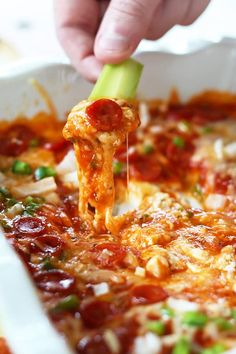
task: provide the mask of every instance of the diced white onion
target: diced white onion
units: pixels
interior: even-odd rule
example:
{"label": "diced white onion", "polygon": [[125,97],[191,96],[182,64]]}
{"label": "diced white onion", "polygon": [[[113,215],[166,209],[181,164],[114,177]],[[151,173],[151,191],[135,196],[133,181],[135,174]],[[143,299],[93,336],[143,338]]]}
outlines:
{"label": "diced white onion", "polygon": [[182,313],[189,311],[196,311],[199,309],[199,305],[197,303],[188,301],[187,300],[172,298],[174,297],[169,297],[167,301],[169,307],[170,307],[176,311]]}
{"label": "diced white onion", "polygon": [[232,158],[236,157],[236,142],[233,142],[225,146],[224,151],[226,156]]}
{"label": "diced white onion", "polygon": [[214,150],[216,157],[218,160],[222,160],[224,155],[223,146],[223,140],[221,139],[217,139],[214,143]]}
{"label": "diced white onion", "polygon": [[144,268],[142,267],[137,266],[135,270],[135,275],[142,277],[145,277],[146,272]]}
{"label": "diced white onion", "polygon": [[57,187],[54,177],[48,177],[43,179],[36,182],[32,182],[13,187],[12,190],[13,194],[14,194],[19,197],[25,197],[31,195],[31,196],[38,195],[43,195],[43,194],[51,192],[56,191]]}
{"label": "diced white onion", "polygon": [[149,112],[147,104],[144,102],[140,102],[139,107],[139,113],[141,121],[141,125],[142,127],[146,127],[148,124],[151,118]]}
{"label": "diced white onion", "polygon": [[61,181],[65,184],[69,184],[76,188],[78,187],[78,178],[77,171],[73,171],[73,172],[68,173],[62,176],[61,177]]}
{"label": "diced white onion", "polygon": [[112,330],[109,329],[105,331],[103,335],[104,339],[105,340],[107,345],[111,351],[111,352],[115,354],[120,352],[120,345],[119,341],[117,337]]}
{"label": "diced white onion", "polygon": [[92,285],[95,296],[99,296],[107,294],[110,291],[108,283],[104,282],[98,284]]}
{"label": "diced white onion", "polygon": [[160,338],[154,334],[148,332],[143,336],[137,337],[134,342],[134,354],[156,354],[160,353],[162,346],[162,344]]}
{"label": "diced white onion", "polygon": [[163,128],[159,125],[153,125],[155,126],[151,126],[149,129],[150,132],[154,134],[157,134],[162,132],[163,130]]}
{"label": "diced white onion", "polygon": [[13,218],[17,215],[21,214],[23,212],[24,208],[22,204],[23,203],[17,203],[14,205],[5,212],[5,214],[8,218],[12,219]]}
{"label": "diced white onion", "polygon": [[207,209],[216,210],[225,208],[224,207],[227,199],[226,196],[219,194],[209,194],[206,199],[205,201],[205,205]]}
{"label": "diced white onion", "polygon": [[65,156],[63,160],[56,166],[56,171],[59,176],[62,175],[68,174],[68,173],[76,171],[76,160],[74,150],[70,150]]}

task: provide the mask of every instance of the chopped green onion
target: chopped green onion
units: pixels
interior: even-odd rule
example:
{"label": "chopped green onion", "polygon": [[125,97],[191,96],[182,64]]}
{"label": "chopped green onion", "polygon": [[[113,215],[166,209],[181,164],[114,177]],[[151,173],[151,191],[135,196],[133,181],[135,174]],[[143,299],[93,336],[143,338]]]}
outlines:
{"label": "chopped green onion", "polygon": [[202,190],[201,186],[197,183],[194,185],[193,191],[194,193],[200,196],[202,196],[203,193]]}
{"label": "chopped green onion", "polygon": [[164,316],[171,317],[171,318],[175,316],[174,310],[172,308],[165,306],[163,307],[162,307],[160,311],[162,316]]}
{"label": "chopped green onion", "polygon": [[215,318],[214,321],[220,330],[225,331],[230,330],[235,327],[234,326],[232,323],[225,319],[221,317],[217,317],[219,318]]}
{"label": "chopped green onion", "polygon": [[165,324],[163,322],[159,321],[152,321],[148,322],[146,326],[148,330],[152,331],[153,332],[160,336],[162,336],[165,332]]}
{"label": "chopped green onion", "polygon": [[196,311],[189,311],[184,314],[182,321],[183,324],[194,327],[198,327],[200,328],[205,326],[208,320],[208,318],[204,313]]}
{"label": "chopped green onion", "polygon": [[1,197],[5,199],[6,198],[10,198],[11,196],[10,192],[6,189],[8,188],[2,187],[0,187],[0,199]]}
{"label": "chopped green onion", "polygon": [[236,320],[236,309],[232,309],[231,312],[231,316],[234,317],[232,318]]}
{"label": "chopped green onion", "polygon": [[32,216],[34,215],[34,214],[40,207],[44,201],[44,199],[39,197],[36,197],[34,198],[30,196],[29,196],[24,200],[23,204],[25,207],[25,209],[24,214],[28,214]]}
{"label": "chopped green onion", "polygon": [[12,172],[15,174],[24,175],[28,175],[32,173],[32,170],[29,164],[25,162],[17,160],[13,163],[12,168]]}
{"label": "chopped green onion", "polygon": [[201,354],[219,354],[223,353],[226,349],[226,348],[223,344],[217,343],[219,344],[216,344],[211,347],[207,348],[202,351],[201,350]]}
{"label": "chopped green onion", "polygon": [[113,161],[113,172],[115,175],[119,175],[122,171],[123,167],[123,163],[119,161]]}
{"label": "chopped green onion", "polygon": [[172,354],[189,354],[190,352],[190,344],[188,340],[184,337],[183,337],[178,340],[178,341],[175,345],[172,351]]}
{"label": "chopped green onion", "polygon": [[129,59],[119,64],[109,64],[105,65],[95,85],[89,98],[90,100],[94,100],[102,98],[114,98],[131,99],[135,98],[136,92],[137,87],[139,82],[143,67],[143,65],[135,60]]}
{"label": "chopped green onion", "polygon": [[33,139],[29,142],[29,146],[32,147],[37,147],[39,144],[39,140],[36,138]]}
{"label": "chopped green onion", "polygon": [[49,257],[47,257],[43,260],[42,264],[42,268],[45,270],[50,270],[55,268]]}
{"label": "chopped green onion", "polygon": [[208,126],[202,128],[202,133],[205,134],[211,133],[213,130],[213,128]]}
{"label": "chopped green onion", "polygon": [[179,136],[175,136],[177,137],[174,137],[172,141],[174,145],[175,145],[179,148],[184,148],[185,144],[185,140],[181,137]]}
{"label": "chopped green onion", "polygon": [[63,299],[58,302],[56,306],[52,309],[53,312],[70,311],[76,310],[76,309],[79,305],[79,299],[77,295],[71,294],[73,295],[69,295]]}
{"label": "chopped green onion", "polygon": [[42,167],[38,167],[35,171],[34,175],[36,180],[40,180],[44,178],[53,176],[53,178],[56,174],[56,172],[54,168],[47,166],[40,166]]}
{"label": "chopped green onion", "polygon": [[143,153],[147,155],[153,152],[154,150],[154,149],[153,145],[149,144],[144,144],[143,147]]}
{"label": "chopped green onion", "polygon": [[17,203],[18,203],[16,199],[14,198],[7,198],[6,200],[6,204],[5,204],[7,208],[9,208],[13,206]]}

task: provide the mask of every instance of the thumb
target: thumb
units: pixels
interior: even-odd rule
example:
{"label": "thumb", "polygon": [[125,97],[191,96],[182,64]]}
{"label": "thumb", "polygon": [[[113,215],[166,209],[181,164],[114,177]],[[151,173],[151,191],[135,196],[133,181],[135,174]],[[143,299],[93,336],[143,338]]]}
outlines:
{"label": "thumb", "polygon": [[112,0],[109,5],[103,19],[96,37],[94,49],[95,54],[98,59],[99,60],[106,63],[115,63],[126,59],[134,52],[140,41],[144,38],[155,10],[161,1],[162,0]]}

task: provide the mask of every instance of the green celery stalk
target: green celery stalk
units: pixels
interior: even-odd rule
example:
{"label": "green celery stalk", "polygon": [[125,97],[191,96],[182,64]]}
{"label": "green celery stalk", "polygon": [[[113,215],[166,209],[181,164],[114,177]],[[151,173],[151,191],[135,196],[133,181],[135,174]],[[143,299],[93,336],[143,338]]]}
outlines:
{"label": "green celery stalk", "polygon": [[143,68],[142,64],[133,59],[129,59],[119,64],[106,64],[103,69],[89,97],[89,100],[96,100],[102,98],[119,98],[127,100],[135,98],[137,88]]}

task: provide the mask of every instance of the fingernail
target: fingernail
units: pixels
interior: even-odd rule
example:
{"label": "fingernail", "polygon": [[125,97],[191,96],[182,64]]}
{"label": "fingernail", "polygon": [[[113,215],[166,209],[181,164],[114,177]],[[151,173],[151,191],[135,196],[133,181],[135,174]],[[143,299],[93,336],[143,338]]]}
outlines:
{"label": "fingernail", "polygon": [[113,52],[123,52],[127,51],[130,47],[130,40],[126,37],[114,31],[108,31],[101,34],[98,41],[98,46],[99,44],[100,48],[106,51]]}

